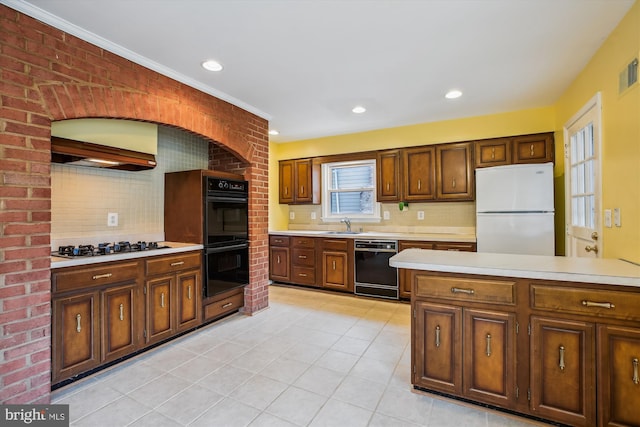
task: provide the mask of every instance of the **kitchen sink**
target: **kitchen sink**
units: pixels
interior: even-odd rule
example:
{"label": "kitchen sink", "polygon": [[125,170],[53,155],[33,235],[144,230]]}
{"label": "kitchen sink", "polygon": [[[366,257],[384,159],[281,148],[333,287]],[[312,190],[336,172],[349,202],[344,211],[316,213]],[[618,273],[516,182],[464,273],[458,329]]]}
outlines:
{"label": "kitchen sink", "polygon": [[363,232],[353,231],[328,231],[324,233],[327,234],[360,234]]}

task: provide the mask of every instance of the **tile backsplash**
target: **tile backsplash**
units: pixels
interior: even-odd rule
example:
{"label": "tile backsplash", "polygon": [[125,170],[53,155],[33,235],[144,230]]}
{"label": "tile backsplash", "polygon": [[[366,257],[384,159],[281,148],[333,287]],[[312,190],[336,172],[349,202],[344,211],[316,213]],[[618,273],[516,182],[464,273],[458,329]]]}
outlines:
{"label": "tile backsplash", "polygon": [[[158,142],[157,167],[149,171],[131,172],[58,164],[52,164],[51,180],[52,184],[52,211],[51,240],[52,248],[67,244],[110,242],[122,240],[142,240],[155,241],[164,239],[164,173],[177,171],[208,168],[208,142],[198,136],[173,128],[158,126]],[[109,213],[118,213],[118,226],[107,226],[107,217]]]}
{"label": "tile backsplash", "polygon": [[[389,219],[383,219],[378,223],[352,221],[352,229],[357,230],[385,232],[428,233],[438,230],[445,232],[456,232],[456,230],[473,233],[475,229],[475,202],[433,202],[429,203],[409,203],[409,209],[400,211],[398,203],[382,203],[381,208],[381,217],[386,210],[389,214]],[[320,205],[289,205],[289,213],[293,213],[294,219],[289,219],[289,230],[342,230],[345,226],[339,223],[322,221],[322,210]],[[424,220],[418,220],[418,211],[424,212]],[[314,213],[315,219],[311,219]]]}

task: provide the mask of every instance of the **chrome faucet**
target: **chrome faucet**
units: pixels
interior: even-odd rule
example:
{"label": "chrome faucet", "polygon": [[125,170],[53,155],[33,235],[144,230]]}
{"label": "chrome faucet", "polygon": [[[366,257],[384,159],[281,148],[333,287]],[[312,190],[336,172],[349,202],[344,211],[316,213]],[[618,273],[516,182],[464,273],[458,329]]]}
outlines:
{"label": "chrome faucet", "polygon": [[341,224],[342,223],[346,223],[345,224],[347,228],[346,232],[351,232],[351,222],[349,218],[347,217],[340,219]]}

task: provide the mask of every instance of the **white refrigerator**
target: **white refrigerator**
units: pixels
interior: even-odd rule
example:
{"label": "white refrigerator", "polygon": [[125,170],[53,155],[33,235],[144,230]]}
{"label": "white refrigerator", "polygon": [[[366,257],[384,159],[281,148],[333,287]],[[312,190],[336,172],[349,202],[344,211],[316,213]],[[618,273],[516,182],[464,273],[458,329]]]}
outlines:
{"label": "white refrigerator", "polygon": [[500,166],[476,169],[476,231],[478,252],[544,255],[555,255],[553,163]]}

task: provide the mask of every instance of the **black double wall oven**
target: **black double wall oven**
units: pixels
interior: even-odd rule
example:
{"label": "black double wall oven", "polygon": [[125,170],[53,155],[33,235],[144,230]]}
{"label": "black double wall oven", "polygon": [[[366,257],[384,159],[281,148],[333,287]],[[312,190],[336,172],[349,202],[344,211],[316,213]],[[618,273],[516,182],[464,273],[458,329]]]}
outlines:
{"label": "black double wall oven", "polygon": [[209,177],[204,177],[205,188],[204,225],[204,266],[205,270],[204,297],[208,298],[227,291],[247,285],[249,281],[249,271],[248,200],[249,190],[247,181],[239,181]]}

